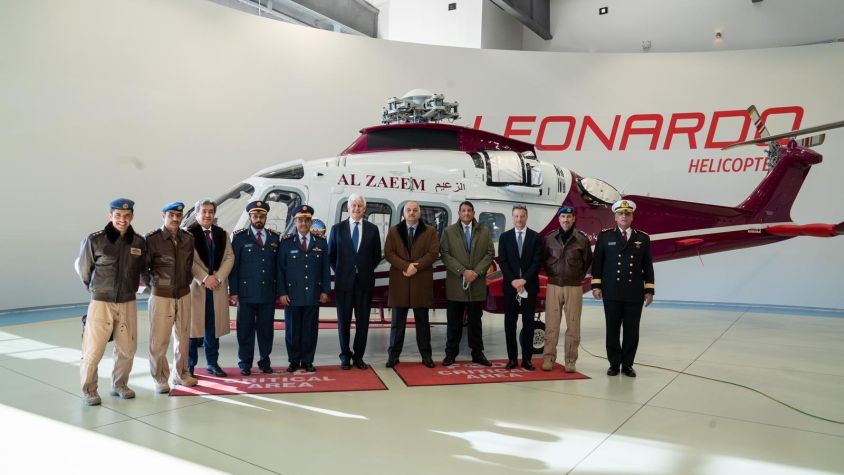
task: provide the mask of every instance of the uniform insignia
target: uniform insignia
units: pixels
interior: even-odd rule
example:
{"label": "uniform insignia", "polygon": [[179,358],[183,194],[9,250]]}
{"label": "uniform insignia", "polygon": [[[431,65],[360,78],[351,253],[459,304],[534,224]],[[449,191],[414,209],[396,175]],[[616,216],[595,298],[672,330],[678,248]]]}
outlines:
{"label": "uniform insignia", "polygon": [[602,233],[605,232],[609,232],[614,230],[616,228],[606,228],[601,231]]}
{"label": "uniform insignia", "polygon": [[102,230],[100,230],[95,232],[89,235],[92,237],[97,236],[102,234],[106,231]]}
{"label": "uniform insignia", "polygon": [[635,232],[642,234],[646,236],[649,236],[646,232],[636,229]]}
{"label": "uniform insignia", "polygon": [[130,253],[133,255],[139,256],[142,255],[142,250],[139,248],[132,247],[131,249],[130,247]]}
{"label": "uniform insignia", "polygon": [[609,246],[613,246],[617,244],[614,240],[613,242],[608,242],[607,245]]}
{"label": "uniform insignia", "polygon": [[635,241],[634,244],[635,244],[637,249],[641,248],[642,241],[641,243],[641,241]]}
{"label": "uniform insignia", "polygon": [[146,234],[145,238],[147,239],[154,235],[159,233],[162,231],[161,228],[159,228],[157,229],[152,231]]}
{"label": "uniform insignia", "polygon": [[274,248],[277,248],[278,246],[278,244],[274,242],[270,243],[270,246]]}
{"label": "uniform insignia", "polygon": [[273,229],[266,229],[269,233],[273,235],[280,236],[280,233],[277,231]]}
{"label": "uniform insignia", "polygon": [[315,247],[310,250],[313,252],[319,253],[322,252],[322,248],[321,250],[319,247]]}
{"label": "uniform insignia", "polygon": [[296,254],[300,251],[297,249],[291,249],[290,252],[292,254]]}
{"label": "uniform insignia", "polygon": [[123,209],[128,209],[129,207],[130,206],[126,203],[125,202],[122,206]]}
{"label": "uniform insignia", "polygon": [[247,231],[247,228],[244,228],[234,231],[232,235],[235,236],[239,235]]}

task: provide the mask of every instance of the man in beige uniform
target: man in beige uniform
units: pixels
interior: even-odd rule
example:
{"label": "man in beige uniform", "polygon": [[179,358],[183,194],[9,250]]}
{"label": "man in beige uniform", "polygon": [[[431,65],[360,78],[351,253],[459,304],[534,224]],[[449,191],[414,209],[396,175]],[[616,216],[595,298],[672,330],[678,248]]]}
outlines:
{"label": "man in beige uniform", "polygon": [[134,203],[131,199],[119,198],[110,203],[109,222],[103,230],[90,234],[82,243],[76,269],[83,283],[91,294],[82,341],[82,354],[80,370],[84,404],[93,406],[102,403],[98,391],[98,366],[110,337],[114,338],[114,362],[111,395],[127,399],[135,398],[135,393],[127,384],[137,346],[137,311],[135,295],[144,272],[147,249],[143,237],[135,233],[131,225]]}
{"label": "man in beige uniform", "polygon": [[564,310],[566,320],[565,347],[565,372],[575,372],[581,334],[580,329],[583,295],[582,282],[592,263],[593,255],[589,238],[582,232],[574,228],[575,216],[575,207],[565,205],[558,209],[559,227],[546,235],[543,240],[544,263],[548,279],[546,291],[546,317],[545,342],[542,369],[547,372],[552,369],[557,357],[557,347],[561,322],[561,314]]}
{"label": "man in beige uniform", "polygon": [[188,347],[191,312],[190,284],[193,278],[192,273],[194,250],[194,240],[193,235],[179,228],[183,217],[184,203],[174,202],[165,206],[162,210],[163,226],[146,235],[147,252],[147,269],[152,290],[148,305],[150,330],[149,353],[150,371],[155,383],[155,392],[161,394],[168,393],[170,389],[168,382],[170,370],[167,360],[167,352],[172,332],[174,335],[174,375],[172,381],[174,385],[194,386],[198,381],[188,371]]}

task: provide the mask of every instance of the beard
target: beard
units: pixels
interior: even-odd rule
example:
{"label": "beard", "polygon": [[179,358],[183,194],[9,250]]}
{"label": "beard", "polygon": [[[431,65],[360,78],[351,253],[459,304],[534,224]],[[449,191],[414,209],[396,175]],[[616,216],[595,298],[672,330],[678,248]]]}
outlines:
{"label": "beard", "polygon": [[252,225],[255,229],[260,230],[262,230],[265,226],[265,224],[266,223],[258,221],[260,222],[253,222]]}

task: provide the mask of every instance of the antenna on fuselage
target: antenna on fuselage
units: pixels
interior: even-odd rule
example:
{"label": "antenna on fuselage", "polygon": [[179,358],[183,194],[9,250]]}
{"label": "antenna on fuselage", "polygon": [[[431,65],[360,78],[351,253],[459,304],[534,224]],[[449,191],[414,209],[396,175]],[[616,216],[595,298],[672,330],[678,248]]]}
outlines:
{"label": "antenna on fuselage", "polygon": [[445,102],[443,94],[435,94],[423,89],[413,89],[400,98],[393,97],[388,100],[387,106],[383,108],[382,124],[423,123],[438,122],[444,120],[454,121],[459,118],[458,102]]}

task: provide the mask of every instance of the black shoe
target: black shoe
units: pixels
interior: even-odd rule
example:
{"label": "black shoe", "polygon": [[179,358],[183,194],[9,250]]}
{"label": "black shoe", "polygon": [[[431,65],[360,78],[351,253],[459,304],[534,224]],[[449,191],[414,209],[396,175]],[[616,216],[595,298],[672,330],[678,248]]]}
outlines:
{"label": "black shoe", "polygon": [[190,376],[195,378],[194,366],[189,366],[189,372]]}
{"label": "black shoe", "polygon": [[340,368],[343,370],[349,370],[351,369],[351,365],[349,361],[347,360],[341,360],[341,363]]}
{"label": "black shoe", "polygon": [[267,367],[260,368],[263,373],[266,374],[271,374],[275,371],[269,366],[265,366]]}
{"label": "black shoe", "polygon": [[522,367],[524,369],[530,371],[535,371],[536,369],[535,365],[529,360],[524,360],[523,358]]}
{"label": "black shoe", "polygon": [[226,377],[227,373],[220,368],[220,366],[216,364],[207,367],[206,369],[208,373],[214,376],[221,377]]}
{"label": "black shoe", "polygon": [[241,375],[246,376],[248,376],[252,374],[251,371],[251,369],[241,369],[240,371]]}
{"label": "black shoe", "polygon": [[392,359],[394,358],[389,358],[387,361],[385,366],[388,368],[391,368],[397,365],[399,362],[398,358]]}
{"label": "black shoe", "polygon": [[628,367],[626,368],[622,368],[621,372],[626,376],[633,378],[637,376],[635,371],[632,367]]}
{"label": "black shoe", "polygon": [[435,363],[433,362],[432,358],[428,357],[424,358],[422,360],[423,365],[427,367],[428,368],[433,368],[435,367]]}
{"label": "black shoe", "polygon": [[444,366],[451,366],[455,361],[455,357],[451,356],[447,356],[443,359],[442,364]]}
{"label": "black shoe", "polygon": [[316,369],[314,365],[312,364],[308,364],[304,366],[305,371],[309,373],[312,373],[316,372]]}
{"label": "black shoe", "polygon": [[606,374],[609,376],[617,376],[619,373],[619,369],[614,367],[610,367],[607,371]]}
{"label": "black shoe", "polygon": [[359,369],[364,370],[368,369],[369,367],[369,365],[362,360],[358,360],[354,362],[354,366]]}
{"label": "black shoe", "polygon": [[473,363],[479,364],[483,366],[492,366],[492,363],[488,361],[488,359],[482,354],[477,354],[479,355],[473,357],[472,360]]}
{"label": "black shoe", "polygon": [[294,363],[290,363],[285,371],[289,373],[293,373],[294,372],[300,368],[299,364]]}
{"label": "black shoe", "polygon": [[511,370],[516,368],[517,366],[517,364],[515,360],[509,360],[505,366],[505,369]]}

